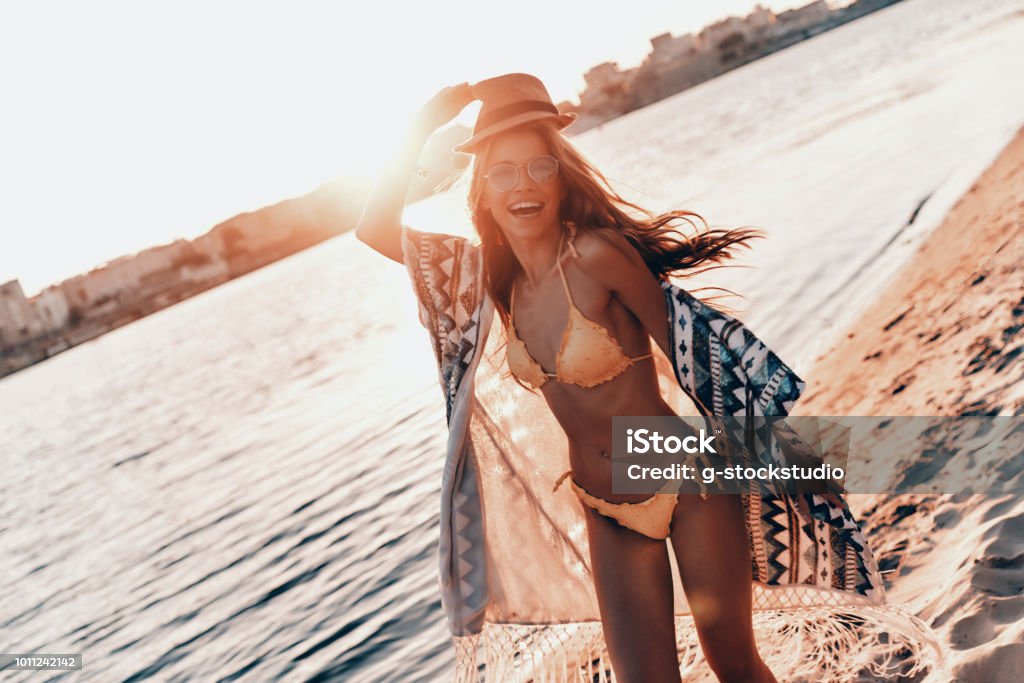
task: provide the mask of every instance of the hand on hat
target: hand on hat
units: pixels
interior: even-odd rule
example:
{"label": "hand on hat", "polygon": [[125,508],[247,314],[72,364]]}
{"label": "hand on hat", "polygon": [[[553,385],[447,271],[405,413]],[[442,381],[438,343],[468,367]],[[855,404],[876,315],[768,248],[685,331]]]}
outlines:
{"label": "hand on hat", "polygon": [[461,83],[456,85],[443,88],[421,107],[417,116],[417,123],[432,131],[448,123],[471,102],[476,99],[472,87],[467,83]]}

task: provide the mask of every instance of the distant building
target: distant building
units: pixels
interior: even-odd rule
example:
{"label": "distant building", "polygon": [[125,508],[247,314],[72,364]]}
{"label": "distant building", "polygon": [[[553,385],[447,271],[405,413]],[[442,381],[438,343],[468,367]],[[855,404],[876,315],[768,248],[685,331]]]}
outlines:
{"label": "distant building", "polygon": [[583,75],[587,86],[580,99],[580,109],[590,114],[599,116],[616,115],[626,110],[630,104],[631,99],[630,90],[630,83],[634,70],[622,71],[616,62],[605,62],[590,69]]}
{"label": "distant building", "polygon": [[785,34],[803,31],[815,26],[820,23],[828,20],[831,12],[826,0],[817,0],[806,5],[783,12],[776,16],[775,34]]}
{"label": "distant building", "polygon": [[286,200],[264,208],[257,212],[248,212],[240,214],[217,226],[212,230],[222,241],[227,242],[229,238],[224,234],[226,228],[233,227],[240,231],[242,246],[251,253],[255,253],[276,248],[285,244],[295,236],[296,227],[302,225],[311,220],[310,209],[293,201]]}
{"label": "distant building", "polygon": [[224,256],[225,249],[223,234],[206,233],[191,242],[192,250],[195,258],[193,262],[183,263],[180,273],[182,280],[193,282],[203,282],[220,284],[230,279],[229,268]]}
{"label": "distant building", "polygon": [[700,40],[705,49],[718,49],[729,42],[739,40],[748,41],[751,32],[751,28],[744,19],[736,17],[728,17],[705,27],[700,34]]}
{"label": "distant building", "polygon": [[58,286],[51,285],[29,300],[44,333],[52,332],[63,328],[68,324],[70,313],[68,303],[62,289]]}
{"label": "distant building", "polygon": [[776,15],[770,10],[758,4],[746,17],[746,23],[753,31],[757,32],[770,30],[776,22]]}
{"label": "distant building", "polygon": [[12,346],[36,337],[42,333],[42,327],[31,305],[25,296],[19,281],[15,279],[0,285],[0,346]]}
{"label": "distant building", "polygon": [[204,283],[219,284],[225,282],[230,279],[230,272],[227,264],[222,258],[216,258],[201,264],[187,264],[182,266],[179,272],[179,280],[193,283]]}
{"label": "distant building", "polygon": [[165,287],[172,286],[178,278],[177,268],[193,254],[191,243],[185,240],[178,240],[171,244],[149,248],[135,254],[122,256],[88,272],[66,280],[59,285],[63,292],[71,311],[80,314],[103,314],[108,313],[127,303],[133,302],[161,291]]}
{"label": "distant building", "polygon": [[140,259],[137,263],[132,256],[124,256],[109,262],[99,267],[61,282],[60,286],[72,311],[78,314],[83,314],[107,302],[117,302],[126,293],[138,288],[140,273],[157,258],[152,254],[144,256],[140,255]]}
{"label": "distant building", "polygon": [[193,247],[199,252],[211,259],[222,259],[224,255],[225,247],[222,233],[208,232],[198,237],[192,241]]}
{"label": "distant building", "polygon": [[588,87],[595,88],[602,88],[620,83],[625,79],[626,72],[621,71],[616,62],[604,62],[589,69],[584,75],[584,79]]}
{"label": "distant building", "polygon": [[675,60],[695,52],[699,49],[699,38],[691,34],[687,34],[679,36],[674,36],[670,33],[665,33],[654,37],[650,40],[652,48],[648,58],[652,64],[658,65]]}

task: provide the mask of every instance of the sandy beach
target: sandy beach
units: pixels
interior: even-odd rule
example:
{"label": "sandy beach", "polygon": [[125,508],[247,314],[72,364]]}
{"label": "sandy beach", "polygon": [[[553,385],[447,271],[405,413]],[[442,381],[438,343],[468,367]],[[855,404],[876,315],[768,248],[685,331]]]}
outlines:
{"label": "sandy beach", "polygon": [[[817,360],[805,393],[793,414],[827,416],[1024,415],[1024,128],[957,204],[941,225],[854,324]],[[1024,670],[1024,496],[849,495],[849,504],[862,523],[884,574],[890,601],[905,604],[932,626],[948,648],[947,662],[954,679],[974,683],[1021,680]],[[947,675],[931,675],[926,681],[949,680]]]}

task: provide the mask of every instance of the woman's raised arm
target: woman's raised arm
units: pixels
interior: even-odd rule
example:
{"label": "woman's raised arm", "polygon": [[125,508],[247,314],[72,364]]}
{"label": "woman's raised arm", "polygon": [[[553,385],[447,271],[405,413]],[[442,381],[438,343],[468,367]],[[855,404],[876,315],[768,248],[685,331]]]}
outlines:
{"label": "woman's raised arm", "polygon": [[380,253],[397,262],[402,262],[401,243],[401,219],[410,182],[424,144],[433,132],[450,121],[468,104],[475,99],[469,83],[461,83],[441,90],[419,110],[397,155],[384,173],[371,193],[355,231],[358,239]]}

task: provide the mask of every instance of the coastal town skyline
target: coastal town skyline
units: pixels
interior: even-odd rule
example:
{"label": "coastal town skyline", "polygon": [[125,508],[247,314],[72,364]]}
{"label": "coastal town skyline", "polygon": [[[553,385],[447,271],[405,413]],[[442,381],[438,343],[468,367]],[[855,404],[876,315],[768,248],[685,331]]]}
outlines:
{"label": "coastal town skyline", "polygon": [[[457,79],[472,81],[510,70],[533,71],[545,81],[554,99],[578,101],[587,69],[606,61],[630,68],[650,52],[653,36],[691,32],[726,16],[744,16],[758,5],[778,13],[807,2],[730,0],[711,3],[654,2],[616,19],[614,10],[588,7],[587,37],[564,31],[569,17],[582,15],[582,6],[518,6],[515,16],[501,18],[512,28],[535,34],[528,51],[514,50],[516,33],[485,50],[470,29],[480,24],[469,4],[446,13],[463,19],[446,23],[435,18],[429,35],[409,27],[427,25],[429,18],[397,24],[381,15],[342,27],[313,10],[281,16],[265,10],[220,11],[196,23],[193,9],[176,12],[118,6],[67,11],[85,13],[55,31],[28,5],[3,28],[3,54],[33,67],[2,77],[6,88],[22,106],[6,111],[2,135],[7,153],[0,166],[6,189],[1,218],[13,238],[0,253],[0,282],[19,279],[26,295],[120,257],[179,239],[192,239],[232,216],[306,193],[332,179],[372,180],[393,148],[387,134],[404,126],[419,105],[438,88]],[[345,33],[363,36],[363,49],[387,35],[397,54],[377,53],[378,64],[360,74],[338,68],[355,47],[339,48]],[[568,56],[557,44],[558,37],[580,45]],[[474,104],[456,121],[470,126],[477,108]]]}

